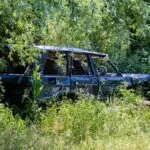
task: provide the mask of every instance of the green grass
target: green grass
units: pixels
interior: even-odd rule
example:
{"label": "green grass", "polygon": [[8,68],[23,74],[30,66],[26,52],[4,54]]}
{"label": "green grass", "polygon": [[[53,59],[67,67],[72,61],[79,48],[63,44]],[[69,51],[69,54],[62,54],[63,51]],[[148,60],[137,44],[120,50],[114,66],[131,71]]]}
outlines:
{"label": "green grass", "polygon": [[137,107],[135,105],[135,99],[137,103],[137,101],[141,98],[136,96],[132,93],[127,92],[125,97],[118,99],[113,98],[113,101],[108,104],[97,101],[85,99],[79,100],[75,103],[71,103],[66,101],[64,102],[58,107],[55,104],[46,111],[42,112],[37,111],[34,113],[38,113],[37,118],[32,122],[27,119],[24,121],[18,116],[13,116],[11,109],[4,107],[1,103],[0,108],[0,150],[7,149],[72,149],[76,150],[87,149],[102,149],[114,150],[112,149],[124,150],[128,149],[135,150],[145,150],[150,149],[150,112],[148,108],[141,105]]}

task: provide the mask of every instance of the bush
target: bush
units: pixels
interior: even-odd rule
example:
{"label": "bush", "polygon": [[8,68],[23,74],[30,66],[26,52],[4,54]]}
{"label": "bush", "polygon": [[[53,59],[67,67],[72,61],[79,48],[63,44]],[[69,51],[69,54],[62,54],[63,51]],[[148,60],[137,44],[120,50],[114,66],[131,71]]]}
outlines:
{"label": "bush", "polygon": [[21,147],[21,140],[24,135],[26,132],[26,128],[24,122],[25,121],[23,121],[19,118],[14,118],[10,109],[9,108],[5,108],[1,103],[0,105],[0,149],[16,149],[17,147]]}
{"label": "bush", "polygon": [[134,94],[129,92],[121,99],[115,98],[108,104],[94,100],[80,98],[76,103],[72,103],[68,101],[64,101],[61,105],[53,104],[49,109],[44,112],[40,112],[40,115],[36,116],[41,118],[36,118],[37,122],[35,121],[28,124],[28,120],[24,121],[17,116],[14,117],[10,109],[6,108],[2,105],[0,105],[0,149],[123,149],[149,149],[150,127],[150,116],[149,109],[145,107],[141,106],[135,106],[135,101],[132,100],[135,99],[137,103],[140,98],[133,95]]}
{"label": "bush", "polygon": [[[122,102],[120,99],[115,99],[108,107],[105,103],[101,103],[98,101],[91,101],[86,99],[77,101],[74,105],[68,102],[64,102],[59,108],[57,112],[55,107],[49,109],[47,113],[43,118],[41,124],[41,129],[44,135],[54,137],[53,142],[54,146],[63,147],[71,146],[72,149],[74,146],[80,149],[82,148],[85,149],[91,147],[94,149],[97,148],[103,149],[108,148],[112,149],[118,148],[127,147],[124,149],[132,149],[132,145],[134,149],[147,149],[148,145],[148,141],[147,138],[150,137],[150,125],[149,127],[150,119],[150,115],[148,109],[141,107],[135,107],[135,101],[133,101],[133,96],[136,100],[140,99],[134,95],[128,92],[126,97],[122,98]],[[139,144],[140,140],[144,143]],[[131,97],[131,102],[128,101]]]}

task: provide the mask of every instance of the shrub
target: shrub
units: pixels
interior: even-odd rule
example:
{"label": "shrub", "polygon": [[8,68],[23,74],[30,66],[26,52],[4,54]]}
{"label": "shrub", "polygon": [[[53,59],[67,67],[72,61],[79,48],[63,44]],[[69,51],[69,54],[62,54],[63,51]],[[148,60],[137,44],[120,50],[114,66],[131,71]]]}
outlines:
{"label": "shrub", "polygon": [[[111,104],[107,105],[98,101],[93,101],[85,99],[80,100],[73,104],[68,102],[64,102],[59,108],[57,112],[55,107],[49,109],[47,113],[43,118],[41,124],[41,129],[44,135],[52,137],[56,137],[63,141],[64,146],[71,145],[85,146],[86,144],[92,146],[96,147],[101,145],[95,142],[101,142],[103,148],[107,147],[107,143],[111,143],[110,147],[116,147],[115,143],[117,142],[118,146],[119,146],[118,140],[122,141],[121,142],[122,146],[128,142],[130,143],[130,148],[132,143],[129,141],[140,141],[140,137],[144,135],[145,137],[150,136],[150,128],[148,119],[149,114],[148,109],[140,107],[135,107],[135,102],[133,99],[139,100],[139,97],[137,97],[131,92],[127,93],[127,95],[122,98],[122,102],[120,99],[115,99]],[[53,139],[53,141],[56,145],[61,141]],[[141,147],[136,142],[135,147]],[[148,143],[147,139],[144,143]],[[95,146],[93,144],[93,143],[97,145]],[[128,100],[131,98],[131,101]]]}
{"label": "shrub", "polygon": [[12,114],[11,110],[8,108],[4,107],[4,105],[0,104],[0,149],[16,149],[17,147],[21,147],[21,140],[24,135],[26,132],[26,127],[24,123],[24,121],[23,121],[18,117],[19,118],[15,118]]}
{"label": "shrub", "polygon": [[49,109],[44,112],[40,112],[40,118],[36,118],[37,122],[35,121],[28,124],[28,120],[22,121],[18,116],[14,117],[10,109],[0,105],[0,149],[134,149],[149,149],[150,127],[150,115],[149,110],[145,107],[135,107],[135,103],[134,98],[138,103],[139,98],[131,92],[127,92],[121,99],[115,98],[108,104],[91,99],[84,98],[80,99],[74,103],[67,101],[63,101],[61,105],[53,104]]}

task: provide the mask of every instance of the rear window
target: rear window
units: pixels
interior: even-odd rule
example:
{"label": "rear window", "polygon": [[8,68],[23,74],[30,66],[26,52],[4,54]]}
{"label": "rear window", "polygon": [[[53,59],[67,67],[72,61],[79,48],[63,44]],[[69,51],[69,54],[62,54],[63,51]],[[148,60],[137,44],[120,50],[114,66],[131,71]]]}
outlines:
{"label": "rear window", "polygon": [[62,76],[66,76],[67,70],[66,66],[67,67],[66,57],[66,53],[52,52],[51,51],[48,55],[47,60],[46,58],[46,63],[45,65],[43,74],[46,75],[51,75]]}
{"label": "rear window", "polygon": [[13,62],[9,61],[9,60],[6,56],[0,55],[0,73],[8,73],[17,74],[21,74],[25,73],[26,69],[27,69],[27,65],[24,66],[19,63],[20,62],[14,62],[16,61]]}

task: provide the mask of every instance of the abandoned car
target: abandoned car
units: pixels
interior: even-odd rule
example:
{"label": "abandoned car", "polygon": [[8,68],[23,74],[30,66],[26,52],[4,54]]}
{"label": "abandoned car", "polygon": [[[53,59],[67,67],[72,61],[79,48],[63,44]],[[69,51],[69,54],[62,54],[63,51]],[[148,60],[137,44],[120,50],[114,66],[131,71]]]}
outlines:
{"label": "abandoned car", "polygon": [[[75,96],[79,94],[80,92],[85,93],[89,93],[96,96],[100,98],[105,97],[112,94],[116,89],[120,85],[124,82],[127,84],[127,88],[134,88],[140,84],[145,92],[150,90],[150,74],[122,74],[118,72],[118,70],[109,59],[108,55],[106,54],[75,48],[70,48],[51,46],[36,46],[34,47],[42,51],[42,53],[38,59],[39,59],[40,68],[39,71],[41,75],[41,80],[43,87],[41,94],[37,97],[37,101],[45,101],[50,100],[54,97],[58,99],[64,95]],[[8,63],[8,67],[3,67],[5,68],[0,67],[0,78],[5,88],[5,95],[6,99],[13,100],[21,101],[26,89],[32,89],[32,85],[31,80],[32,73],[35,68],[35,64],[30,65],[25,67],[20,65],[15,62],[11,62],[7,59],[4,59],[5,56],[0,52],[0,62],[5,61]]]}

